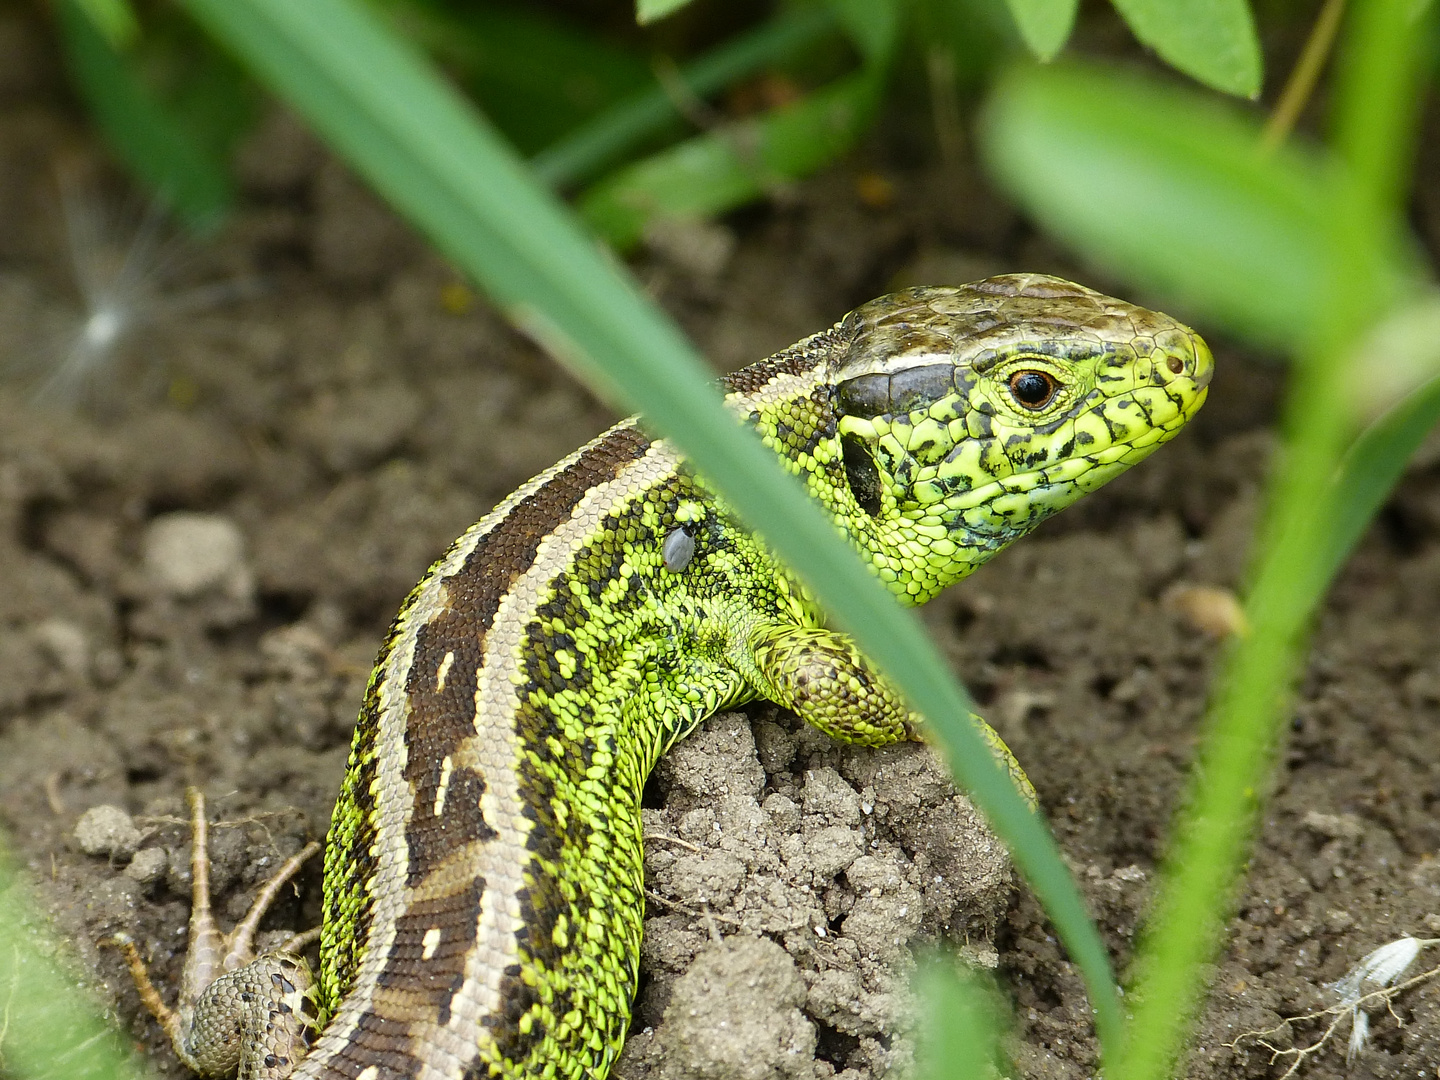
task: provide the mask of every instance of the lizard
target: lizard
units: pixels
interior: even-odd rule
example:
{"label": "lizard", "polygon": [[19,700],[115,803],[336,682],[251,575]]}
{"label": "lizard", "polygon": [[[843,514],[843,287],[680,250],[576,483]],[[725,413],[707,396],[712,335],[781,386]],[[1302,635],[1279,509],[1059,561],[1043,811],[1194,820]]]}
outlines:
{"label": "lizard", "polygon": [[[924,722],[845,634],[832,629],[804,586],[666,441],[630,417],[525,484],[456,540],[402,603],[370,678],[325,847],[318,978],[298,954],[314,931],[256,958],[253,935],[267,904],[310,850],[282,866],[233,933],[221,935],[209,910],[203,798],[191,792],[193,893],[191,935],[179,1007],[165,1006],[131,940],[119,940],[145,1004],[160,1020],[182,1061],[204,1075],[281,1080],[385,1080],[559,1077],[604,1080],[623,1045],[638,977],[643,914],[642,789],[656,759],[715,710],[765,697],[843,742],[870,746],[923,737]],[[922,604],[1071,502],[1139,462],[1179,431],[1204,402],[1214,363],[1204,340],[1176,320],[1051,276],[1012,273],[957,287],[915,287],[870,301],[823,331],[722,379],[726,402],[833,518],[836,528],[903,604]],[[1033,806],[1034,789],[998,734],[976,715],[971,719]]]}

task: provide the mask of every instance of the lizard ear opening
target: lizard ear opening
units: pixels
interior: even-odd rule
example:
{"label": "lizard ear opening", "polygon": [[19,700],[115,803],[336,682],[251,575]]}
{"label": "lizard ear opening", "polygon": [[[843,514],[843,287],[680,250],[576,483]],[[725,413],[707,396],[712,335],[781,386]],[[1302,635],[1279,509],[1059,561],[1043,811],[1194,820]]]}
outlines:
{"label": "lizard ear opening", "polygon": [[858,505],[873,518],[879,514],[882,506],[882,485],[879,471],[868,448],[862,440],[852,435],[845,435],[841,439],[843,462],[848,483]]}

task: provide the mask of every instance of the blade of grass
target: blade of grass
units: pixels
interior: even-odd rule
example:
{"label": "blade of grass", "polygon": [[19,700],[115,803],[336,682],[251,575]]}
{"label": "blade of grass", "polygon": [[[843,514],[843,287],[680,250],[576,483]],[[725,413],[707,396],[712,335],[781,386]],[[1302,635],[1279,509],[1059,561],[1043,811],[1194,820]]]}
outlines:
{"label": "blade of grass", "polygon": [[139,22],[128,0],[76,0],[112,49],[123,50],[139,37]]}
{"label": "blade of grass", "polygon": [[756,119],[729,124],[707,135],[698,136],[626,168],[587,191],[579,202],[579,210],[591,228],[622,251],[639,241],[648,222],[658,218],[698,219],[721,213],[812,172],[844,153],[869,126],[878,104],[882,85],[878,74],[865,70],[814,92],[795,103]]}
{"label": "blade of grass", "polygon": [[1436,376],[1410,394],[1367,429],[1346,452],[1334,482],[1335,489],[1333,503],[1336,526],[1329,532],[1327,555],[1318,563],[1314,590],[1318,600],[1338,572],[1397,483],[1411,455],[1440,421],[1440,376]]}
{"label": "blade of grass", "polygon": [[869,126],[878,107],[898,29],[899,15],[894,0],[831,0],[844,25],[867,61],[860,72],[837,80],[799,100],[754,119],[726,124],[623,169],[589,189],[579,201],[582,214],[593,229],[622,251],[637,242],[652,219],[698,219],[722,213],[814,171],[846,151]]}
{"label": "blade of grass", "polygon": [[380,9],[393,27],[432,56],[482,107],[491,120],[524,154],[537,152],[597,114],[653,83],[653,72],[642,56],[533,6],[486,2],[453,5],[440,0],[380,0]]}
{"label": "blade of grass", "polygon": [[[1345,488],[1334,477],[1355,422],[1349,360],[1356,338],[1394,298],[1366,255],[1396,227],[1379,209],[1394,201],[1397,167],[1410,150],[1395,117],[1412,114],[1417,37],[1408,23],[1409,4],[1392,0],[1362,0],[1356,6],[1344,72],[1335,89],[1340,127],[1337,138],[1353,183],[1338,189],[1331,212],[1334,258],[1325,268],[1332,282],[1331,303],[1299,345],[1299,377],[1292,379],[1286,409],[1287,444],[1269,491],[1251,589],[1244,608],[1250,629],[1227,659],[1209,715],[1186,803],[1178,816],[1154,908],[1136,959],[1130,1040],[1115,1080],[1151,1080],[1169,1074],[1182,1053],[1190,1022],[1206,990],[1204,969],[1219,948],[1268,780],[1272,776],[1314,608],[1322,597],[1323,573],[1335,556],[1337,527]],[[1346,126],[1388,129],[1396,138],[1382,143]]]}
{"label": "blade of grass", "polygon": [[146,88],[123,56],[114,51],[76,0],[62,0],[55,6],[66,63],[103,137],[122,162],[197,232],[214,228],[229,209],[233,196],[228,172],[222,163],[210,156],[202,146]]}
{"label": "blade of grass", "polygon": [[[617,104],[530,159],[536,177],[553,187],[564,188],[586,179],[610,165],[680,116],[674,95],[659,84]],[[677,79],[694,96],[704,98],[789,55],[801,51],[833,30],[837,22],[831,7],[815,4],[793,7],[679,69]]]}
{"label": "blade of grass", "polygon": [[640,295],[470,110],[413,52],[382,29],[364,10],[343,0],[184,0],[188,11],[239,55],[453,260],[482,284],[519,323],[552,343],[600,392],[640,408],[660,431],[669,434],[747,521],[761,523],[764,538],[813,588],[818,598],[930,721],[961,779],[1012,851],[1086,980],[1104,1045],[1114,1048],[1120,1035],[1119,1009],[1105,950],[1051,837],[995,763],[967,719],[968,699],[946,670],[932,642],[835,534],[834,527],[756,439],[719,406],[708,371],[683,336]]}
{"label": "blade of grass", "polygon": [[642,25],[657,21],[669,15],[687,5],[692,0],[636,0],[636,22]]}

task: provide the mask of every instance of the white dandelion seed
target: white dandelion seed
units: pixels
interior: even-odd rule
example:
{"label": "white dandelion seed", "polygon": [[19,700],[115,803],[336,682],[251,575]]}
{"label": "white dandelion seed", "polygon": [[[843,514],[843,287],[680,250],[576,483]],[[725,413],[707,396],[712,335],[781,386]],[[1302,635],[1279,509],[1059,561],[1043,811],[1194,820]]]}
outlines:
{"label": "white dandelion seed", "polygon": [[39,382],[34,399],[67,407],[79,404],[117,363],[119,350],[137,331],[194,312],[250,298],[261,292],[258,282],[241,278],[193,288],[167,291],[165,284],[179,276],[194,249],[167,229],[160,200],[151,200],[128,236],[122,222],[109,220],[98,199],[75,180],[61,175],[61,198],[70,264],[82,307],[75,320],[57,334],[38,360]]}
{"label": "white dandelion seed", "polygon": [[1435,942],[1411,937],[1407,935],[1381,946],[1368,954],[1341,979],[1331,985],[1331,989],[1340,997],[1342,1005],[1355,1006],[1364,995],[1363,984],[1368,982],[1381,986],[1390,985],[1409,968],[1422,948]]}
{"label": "white dandelion seed", "polygon": [[1352,1028],[1347,1049],[1346,1058],[1347,1064],[1351,1064],[1363,1051],[1368,1041],[1369,1033],[1369,1015],[1363,1010],[1357,1008],[1353,1010]]}

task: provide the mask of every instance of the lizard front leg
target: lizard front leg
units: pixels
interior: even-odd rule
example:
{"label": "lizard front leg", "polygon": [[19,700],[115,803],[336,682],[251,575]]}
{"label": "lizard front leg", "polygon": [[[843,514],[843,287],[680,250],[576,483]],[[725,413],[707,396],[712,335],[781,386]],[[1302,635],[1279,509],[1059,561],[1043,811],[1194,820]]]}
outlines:
{"label": "lizard front leg", "polygon": [[[747,643],[763,695],[794,711],[799,717],[842,742],[874,747],[901,740],[923,739],[924,718],[911,710],[891,684],[866,658],[847,635],[822,628],[766,623],[751,630]],[[1027,775],[999,735],[976,713],[969,717],[997,760],[1033,808],[1038,800]]]}
{"label": "lizard front leg", "polygon": [[238,1076],[240,1080],[284,1080],[307,1051],[315,1022],[308,1004],[312,974],[298,951],[317,935],[313,932],[292,936],[277,949],[257,956],[253,944],[259,922],[282,887],[320,847],[313,842],[282,864],[261,889],[244,919],[228,934],[221,933],[211,911],[209,880],[208,832],[203,794],[193,788],[187,790],[192,832],[192,902],[187,953],[179,1001],[174,1009],[167,1006],[151,981],[144,961],[129,935],[116,935],[113,942],[122,952],[143,1003],[158,1020],[182,1062],[205,1078]]}

